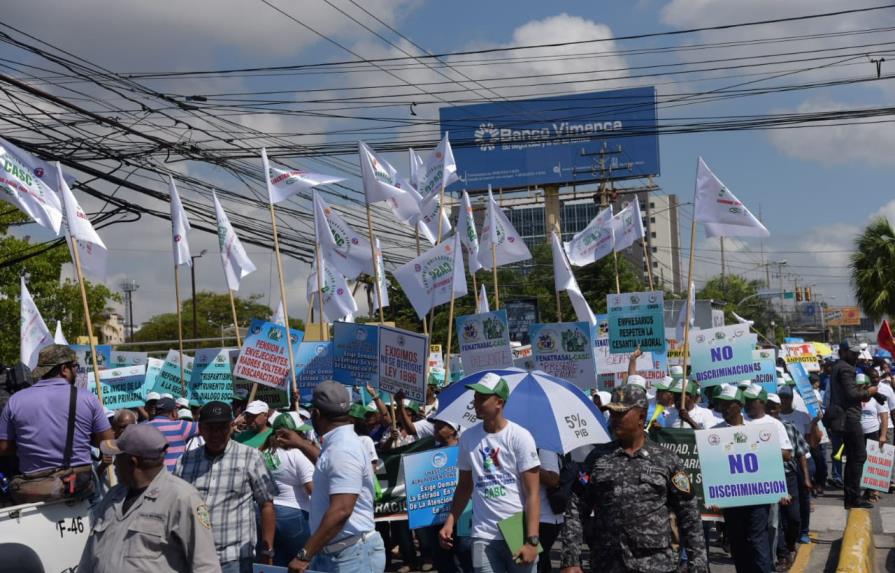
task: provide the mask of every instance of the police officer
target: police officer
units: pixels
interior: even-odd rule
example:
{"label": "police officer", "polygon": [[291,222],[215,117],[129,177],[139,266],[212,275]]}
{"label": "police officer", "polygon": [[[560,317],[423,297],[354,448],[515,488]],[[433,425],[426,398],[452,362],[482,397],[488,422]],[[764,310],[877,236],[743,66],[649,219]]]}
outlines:
{"label": "police officer", "polygon": [[127,427],[117,440],[103,440],[100,447],[103,454],[115,456],[115,469],[120,483],[109,491],[95,511],[96,520],[78,566],[78,571],[97,573],[116,573],[124,571],[137,571],[143,573],[172,573],[186,571],[197,573],[220,573],[221,569],[214,543],[208,509],[196,489],[188,483],[165,471],[164,457],[168,444],[162,433],[152,425],[136,424]]}
{"label": "police officer", "polygon": [[608,406],[614,441],[594,448],[584,464],[590,470],[588,479],[579,480],[570,496],[560,537],[563,547],[561,559],[562,573],[581,573],[581,545],[584,540],[582,520],[595,511],[593,538],[587,540],[591,550],[591,569],[603,573],[629,572],[666,573],[679,570],[679,554],[672,549],[669,513],[676,514],[682,547],[687,551],[687,568],[691,573],[708,571],[707,554],[696,500],[692,485],[678,457],[672,452],[648,440],[644,429],[648,404],[646,393],[642,387],[627,384],[614,390]]}

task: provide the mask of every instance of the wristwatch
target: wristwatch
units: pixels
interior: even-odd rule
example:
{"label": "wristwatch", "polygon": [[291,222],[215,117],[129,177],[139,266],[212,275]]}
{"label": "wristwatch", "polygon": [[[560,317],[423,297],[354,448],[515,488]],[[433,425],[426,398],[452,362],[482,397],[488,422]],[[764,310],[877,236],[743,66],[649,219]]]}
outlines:
{"label": "wristwatch", "polygon": [[539,545],[539,537],[537,536],[528,536],[525,540],[526,545],[530,545],[536,547]]}
{"label": "wristwatch", "polygon": [[309,562],[310,560],[310,556],[305,548],[303,548],[296,554],[295,559],[302,561]]}

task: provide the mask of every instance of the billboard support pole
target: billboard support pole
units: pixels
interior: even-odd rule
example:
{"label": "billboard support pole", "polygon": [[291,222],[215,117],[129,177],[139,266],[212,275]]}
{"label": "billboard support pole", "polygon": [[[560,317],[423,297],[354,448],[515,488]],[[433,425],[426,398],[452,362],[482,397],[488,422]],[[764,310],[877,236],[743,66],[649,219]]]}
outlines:
{"label": "billboard support pole", "polygon": [[[686,302],[687,307],[684,326],[683,355],[682,366],[684,377],[684,382],[688,381],[687,368],[689,348],[690,314],[694,309],[689,308],[693,287],[694,286],[692,281],[694,266],[694,258],[696,227],[695,211],[694,213],[691,228],[688,274],[688,286]],[[681,411],[685,411],[686,384],[684,383],[684,390],[681,394],[681,398],[680,405]]]}
{"label": "billboard support pole", "polygon": [[651,256],[645,240],[641,239],[642,246],[643,248],[644,258],[647,264],[648,272],[648,278],[650,291],[655,290],[654,286],[654,282],[652,266]]}
{"label": "billboard support pole", "polygon": [[494,289],[495,310],[500,310],[499,299],[498,276],[497,267],[496,246],[493,242],[491,246],[492,264],[492,269]]}

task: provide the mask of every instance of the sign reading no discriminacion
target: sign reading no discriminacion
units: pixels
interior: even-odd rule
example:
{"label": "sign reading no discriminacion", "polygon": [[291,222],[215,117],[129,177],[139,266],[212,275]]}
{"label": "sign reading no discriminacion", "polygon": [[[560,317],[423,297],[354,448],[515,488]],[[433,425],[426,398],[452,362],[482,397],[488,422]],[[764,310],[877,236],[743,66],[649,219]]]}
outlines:
{"label": "sign reading no discriminacion", "polygon": [[661,291],[607,294],[609,341],[609,352],[613,354],[632,353],[639,346],[643,352],[657,352],[662,353],[666,351],[664,324],[664,296]]}
{"label": "sign reading no discriminacion", "polygon": [[456,325],[464,372],[466,376],[485,370],[501,369],[512,367],[514,358],[510,345],[506,310],[498,310],[493,312],[456,317]]}
{"label": "sign reading no discriminacion", "polygon": [[[244,341],[233,374],[233,376],[280,390],[285,390],[291,383],[286,331],[285,327],[271,322],[264,322],[256,319],[250,324],[249,334]],[[303,332],[290,328],[290,337],[294,355],[298,353],[298,346],[303,338]]]}
{"label": "sign reading no discriminacion", "polygon": [[403,391],[406,398],[421,403],[425,402],[426,388],[426,369],[429,346],[428,336],[386,326],[379,326],[379,389],[392,394]]}
{"label": "sign reading no discriminacion", "polygon": [[753,505],[775,504],[788,495],[777,428],[770,424],[756,424],[755,425],[715,428],[695,431],[696,441],[703,478],[704,505],[723,508]]}
{"label": "sign reading no discriminacion", "polygon": [[737,383],[746,379],[751,379],[761,370],[760,365],[754,361],[753,354],[758,337],[749,331],[748,325],[738,324],[716,328],[693,331],[689,334],[690,350],[693,375],[701,388],[728,383]]}

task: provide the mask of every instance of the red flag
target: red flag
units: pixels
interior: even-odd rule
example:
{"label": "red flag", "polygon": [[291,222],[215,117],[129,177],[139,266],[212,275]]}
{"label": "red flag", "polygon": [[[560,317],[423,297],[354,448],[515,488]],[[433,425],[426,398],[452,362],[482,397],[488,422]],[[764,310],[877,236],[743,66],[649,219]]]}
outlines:
{"label": "red flag", "polygon": [[877,340],[880,347],[890,352],[895,356],[895,338],[893,335],[887,320],[883,320],[877,336]]}

